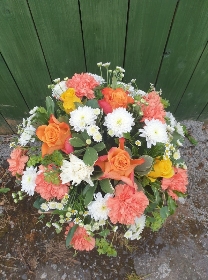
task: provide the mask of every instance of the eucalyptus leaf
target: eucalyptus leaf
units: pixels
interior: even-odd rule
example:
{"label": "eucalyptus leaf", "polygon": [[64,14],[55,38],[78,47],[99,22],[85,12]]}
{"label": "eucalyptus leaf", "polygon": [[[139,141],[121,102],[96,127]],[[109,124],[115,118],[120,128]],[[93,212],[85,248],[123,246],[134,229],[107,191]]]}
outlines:
{"label": "eucalyptus leaf", "polygon": [[78,227],[78,226],[76,223],[69,231],[66,238],[66,247],[70,247],[71,246],[70,243],[73,236],[75,232]]}
{"label": "eucalyptus leaf", "polygon": [[95,109],[98,108],[100,108],[97,100],[95,99],[90,99],[92,100],[88,100],[85,105]]}
{"label": "eucalyptus leaf", "polygon": [[93,196],[97,187],[97,184],[93,185],[95,186],[92,186],[89,188],[88,189],[85,196],[84,203],[86,207],[93,199]]}
{"label": "eucalyptus leaf", "polygon": [[47,96],[46,99],[46,106],[49,117],[51,114],[54,114],[54,109],[55,107],[53,99],[51,97]]}
{"label": "eucalyptus leaf", "polygon": [[87,146],[86,151],[83,158],[84,163],[87,165],[93,166],[95,162],[98,158],[98,154],[96,150],[95,149],[91,147],[88,147]]}
{"label": "eucalyptus leaf", "polygon": [[77,137],[74,137],[69,140],[70,144],[74,147],[82,147],[86,145],[86,143],[81,140],[81,139]]}
{"label": "eucalyptus leaf", "polygon": [[112,186],[112,184],[111,184],[109,179],[104,179],[99,181],[102,191],[106,193],[112,193],[110,194],[114,193],[114,188]]}
{"label": "eucalyptus leaf", "polygon": [[147,155],[144,155],[140,158],[143,158],[145,160],[143,164],[139,165],[138,165],[135,167],[135,171],[137,174],[143,176],[141,175],[145,175],[147,174],[151,171],[153,162],[153,158]]}

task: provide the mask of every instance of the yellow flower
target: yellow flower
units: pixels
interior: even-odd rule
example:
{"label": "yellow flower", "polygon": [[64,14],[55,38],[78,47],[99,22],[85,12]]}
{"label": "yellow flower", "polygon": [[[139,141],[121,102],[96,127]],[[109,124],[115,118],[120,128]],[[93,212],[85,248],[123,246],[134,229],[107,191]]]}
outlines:
{"label": "yellow flower", "polygon": [[63,106],[66,113],[69,113],[75,109],[75,105],[74,103],[76,102],[81,103],[80,97],[79,99],[75,94],[75,90],[72,88],[68,88],[65,92],[61,94],[60,98],[63,102]]}
{"label": "yellow flower", "polygon": [[149,179],[153,182],[159,177],[168,178],[172,177],[174,174],[174,170],[172,166],[172,163],[170,159],[161,159],[163,160],[156,159],[153,167],[153,171],[149,172],[148,175]]}

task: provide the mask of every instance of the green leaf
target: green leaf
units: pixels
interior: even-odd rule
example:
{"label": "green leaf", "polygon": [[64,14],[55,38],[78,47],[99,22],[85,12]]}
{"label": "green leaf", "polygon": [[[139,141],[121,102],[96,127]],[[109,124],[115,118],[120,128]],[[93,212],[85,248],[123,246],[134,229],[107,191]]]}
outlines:
{"label": "green leaf", "polygon": [[46,99],[46,106],[49,117],[51,114],[54,114],[54,106],[55,108],[54,102],[51,97],[47,96]]}
{"label": "green leaf", "polygon": [[114,193],[114,188],[112,186],[112,184],[111,184],[109,179],[104,179],[99,181],[102,191],[106,193],[112,193],[110,194]]}
{"label": "green leaf", "polygon": [[87,190],[84,201],[86,207],[91,201],[92,201],[94,193],[97,187],[97,184],[93,185],[95,186],[92,186]]}
{"label": "green leaf", "polygon": [[84,107],[84,105],[82,103],[78,102],[74,102],[76,109],[79,107]]}
{"label": "green leaf", "polygon": [[70,144],[74,147],[82,147],[86,145],[86,143],[81,140],[81,139],[77,137],[74,137],[69,140]]}
{"label": "green leaf", "polygon": [[75,155],[79,155],[86,150],[85,149],[84,147],[83,149],[75,150],[74,150],[73,154]]}
{"label": "green leaf", "polygon": [[112,88],[115,89],[116,89],[117,83],[117,79],[114,75],[112,78]]}
{"label": "green leaf", "polygon": [[153,162],[153,158],[152,157],[147,155],[144,155],[140,158],[143,158],[145,160],[143,164],[139,165],[138,164],[135,168],[135,173],[138,173],[136,174],[143,176],[141,175],[145,175],[147,174],[151,171]]}
{"label": "green leaf", "polygon": [[173,200],[169,195],[168,197],[168,202],[167,200],[168,206],[168,208],[171,215],[174,214],[176,207],[177,209],[177,205],[175,201],[176,200]]}
{"label": "green leaf", "polygon": [[100,236],[106,237],[110,232],[110,230],[108,229],[106,229],[99,233]]}
{"label": "green leaf", "polygon": [[98,154],[96,150],[95,149],[91,147],[88,147],[87,146],[86,151],[83,158],[84,163],[87,165],[93,166],[95,162],[98,158]]}
{"label": "green leaf", "polygon": [[137,186],[137,190],[139,191],[143,191],[144,193],[144,190],[141,183],[134,177],[134,180]]}
{"label": "green leaf", "polygon": [[92,100],[88,100],[85,105],[95,109],[98,108],[100,108],[97,100],[95,99],[90,99]]}
{"label": "green leaf", "polygon": [[84,132],[81,132],[81,136],[83,139],[83,140],[87,141],[86,140],[90,138],[90,137],[86,131],[82,131]]}
{"label": "green leaf", "polygon": [[106,146],[105,145],[103,142],[101,142],[97,144],[92,147],[98,152],[103,150],[103,148],[104,150]]}
{"label": "green leaf", "polygon": [[87,192],[91,187],[88,183],[83,190],[82,192],[84,196],[85,195],[86,195]]}
{"label": "green leaf", "polygon": [[160,211],[160,215],[162,219],[166,219],[169,215],[168,207],[166,206],[165,206],[161,208]]}
{"label": "green leaf", "polygon": [[70,243],[72,238],[74,234],[74,233],[78,227],[78,226],[76,223],[69,231],[66,238],[66,247],[70,247],[71,246]]}
{"label": "green leaf", "polygon": [[0,188],[0,193],[6,193],[10,191],[10,188]]}
{"label": "green leaf", "polygon": [[41,204],[45,202],[46,200],[41,197],[38,197],[34,203],[33,202],[33,207],[37,208],[35,209],[40,209]]}

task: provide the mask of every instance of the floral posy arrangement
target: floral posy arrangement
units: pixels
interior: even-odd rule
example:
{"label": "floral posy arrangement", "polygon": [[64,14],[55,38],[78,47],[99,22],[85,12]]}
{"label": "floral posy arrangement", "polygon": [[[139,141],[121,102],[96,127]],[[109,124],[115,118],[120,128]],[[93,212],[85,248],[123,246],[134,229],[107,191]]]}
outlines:
{"label": "floral posy arrangement", "polygon": [[[50,213],[51,220],[45,224],[49,227],[53,226],[57,233],[65,229],[66,245],[71,246],[76,250],[92,250],[95,246],[99,253],[111,256],[117,256],[113,243],[114,236],[119,234],[122,238],[131,240],[140,239],[144,226],[156,231],[162,226],[168,216],[172,215],[177,207],[176,200],[186,192],[187,181],[187,168],[180,156],[179,148],[182,144],[184,136],[184,130],[171,113],[164,110],[170,103],[161,97],[161,91],[157,92],[151,83],[148,93],[138,89],[135,80],[127,84],[122,82],[125,70],[118,66],[114,71],[109,69],[110,63],[98,63],[101,72],[101,76],[89,73],[76,74],[71,78],[66,78],[62,81],[55,79],[54,84],[49,86],[52,91],[52,97],[46,97],[46,107],[36,107],[29,111],[30,115],[18,128],[18,138],[10,144],[13,148],[9,160],[9,169],[21,188],[18,192],[12,194],[16,203],[26,197],[36,195],[36,200],[33,205],[43,214]],[[106,70],[106,76],[104,81],[102,70]]]}

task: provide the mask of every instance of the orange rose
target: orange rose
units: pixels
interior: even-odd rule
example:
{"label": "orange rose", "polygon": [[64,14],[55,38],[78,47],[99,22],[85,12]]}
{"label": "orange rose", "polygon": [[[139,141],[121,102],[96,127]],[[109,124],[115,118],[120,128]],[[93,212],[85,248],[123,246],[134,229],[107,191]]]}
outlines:
{"label": "orange rose", "polygon": [[125,108],[129,105],[127,104],[132,104],[134,103],[134,99],[130,96],[121,88],[111,89],[113,88],[104,88],[102,91],[104,98],[101,100],[99,100],[99,104],[106,114],[109,113],[111,113],[113,110],[114,109],[121,107]]}
{"label": "orange rose", "polygon": [[39,139],[43,142],[42,147],[42,156],[43,158],[46,154],[50,154],[59,149],[63,150],[65,146],[65,140],[69,137],[71,136],[70,131],[69,125],[63,122],[60,123],[53,115],[50,116],[49,125],[45,125],[39,126],[36,131],[36,134]]}
{"label": "orange rose", "polygon": [[124,143],[125,139],[120,137],[119,142],[119,148],[114,147],[109,150],[108,155],[99,157],[95,164],[96,165],[97,165],[101,168],[104,173],[100,178],[101,179],[108,178],[117,180],[121,180],[129,185],[134,187],[134,184],[132,180],[132,173],[135,167],[143,163],[145,159],[139,158],[141,159],[131,159],[128,153],[124,149]]}

